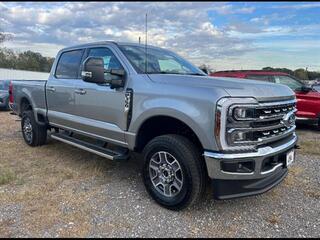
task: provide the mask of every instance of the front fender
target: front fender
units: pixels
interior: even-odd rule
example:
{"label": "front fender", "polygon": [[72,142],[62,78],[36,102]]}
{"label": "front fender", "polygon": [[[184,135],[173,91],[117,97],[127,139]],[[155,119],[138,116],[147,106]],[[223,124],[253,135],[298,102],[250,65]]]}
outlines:
{"label": "front fender", "polygon": [[205,149],[217,149],[217,147],[213,136],[214,108],[208,101],[192,101],[188,102],[181,99],[170,98],[163,97],[152,99],[144,100],[141,109],[135,110],[133,112],[133,116],[132,121],[130,125],[129,132],[133,133],[137,133],[144,122],[149,119],[153,117],[160,116],[165,116],[174,118],[181,121],[191,128],[197,136],[200,141],[202,145]]}

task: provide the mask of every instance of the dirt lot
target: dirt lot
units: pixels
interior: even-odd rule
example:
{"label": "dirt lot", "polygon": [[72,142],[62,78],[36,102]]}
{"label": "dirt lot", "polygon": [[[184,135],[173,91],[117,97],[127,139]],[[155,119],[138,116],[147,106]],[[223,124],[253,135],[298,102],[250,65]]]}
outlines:
{"label": "dirt lot", "polygon": [[301,149],[298,150],[297,157],[285,181],[272,190],[262,195],[226,201],[213,201],[208,187],[208,193],[201,204],[180,212],[174,212],[161,208],[151,200],[144,189],[140,175],[141,157],[135,154],[129,162],[116,163],[48,138],[48,145],[36,148],[29,147],[24,143],[20,130],[20,122],[16,121],[17,117],[5,112],[0,112],[0,237],[138,237],[320,237],[320,133],[304,126],[298,131]]}

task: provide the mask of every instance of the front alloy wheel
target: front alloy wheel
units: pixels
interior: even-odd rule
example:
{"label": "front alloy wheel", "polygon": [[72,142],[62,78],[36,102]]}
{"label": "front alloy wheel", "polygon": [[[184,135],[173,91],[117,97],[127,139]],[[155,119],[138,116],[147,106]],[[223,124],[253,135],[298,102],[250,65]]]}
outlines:
{"label": "front alloy wheel", "polygon": [[165,207],[172,210],[179,210],[195,203],[200,199],[205,189],[206,177],[206,169],[199,149],[190,141],[186,138],[178,135],[171,134],[156,137],[149,142],[143,151],[144,158],[143,173],[143,179],[146,189],[150,195],[156,202]]}
{"label": "front alloy wheel", "polygon": [[165,151],[159,151],[152,156],[149,165],[149,172],[152,184],[158,192],[166,197],[173,197],[179,194],[182,188],[183,184],[183,174],[182,169],[179,163],[176,158],[169,153]]}

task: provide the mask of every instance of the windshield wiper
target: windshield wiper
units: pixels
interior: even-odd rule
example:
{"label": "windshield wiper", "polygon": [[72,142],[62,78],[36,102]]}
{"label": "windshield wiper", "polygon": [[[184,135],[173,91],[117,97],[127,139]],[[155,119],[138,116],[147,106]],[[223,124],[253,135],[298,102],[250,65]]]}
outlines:
{"label": "windshield wiper", "polygon": [[199,73],[188,73],[185,75],[189,75],[202,76],[207,76],[207,75]]}
{"label": "windshield wiper", "polygon": [[171,72],[160,71],[158,72],[147,72],[147,74],[171,74],[186,75],[191,75],[202,76],[206,76],[206,75],[199,73],[187,73]]}
{"label": "windshield wiper", "polygon": [[176,74],[185,75],[182,73],[174,72],[170,72],[161,71],[157,72],[146,72],[146,74]]}

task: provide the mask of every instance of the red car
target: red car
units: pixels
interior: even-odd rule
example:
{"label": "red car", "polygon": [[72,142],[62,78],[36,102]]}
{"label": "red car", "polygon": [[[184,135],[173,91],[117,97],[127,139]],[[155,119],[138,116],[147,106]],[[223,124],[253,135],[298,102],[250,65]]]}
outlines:
{"label": "red car", "polygon": [[291,88],[295,92],[297,100],[297,106],[296,121],[309,122],[313,124],[317,124],[319,131],[320,129],[320,92],[307,86],[296,78],[288,74],[281,72],[270,71],[256,70],[235,70],[233,71],[222,71],[211,73],[210,72],[210,76],[217,77],[223,77],[242,78],[258,80],[266,81],[276,83],[283,84]]}

